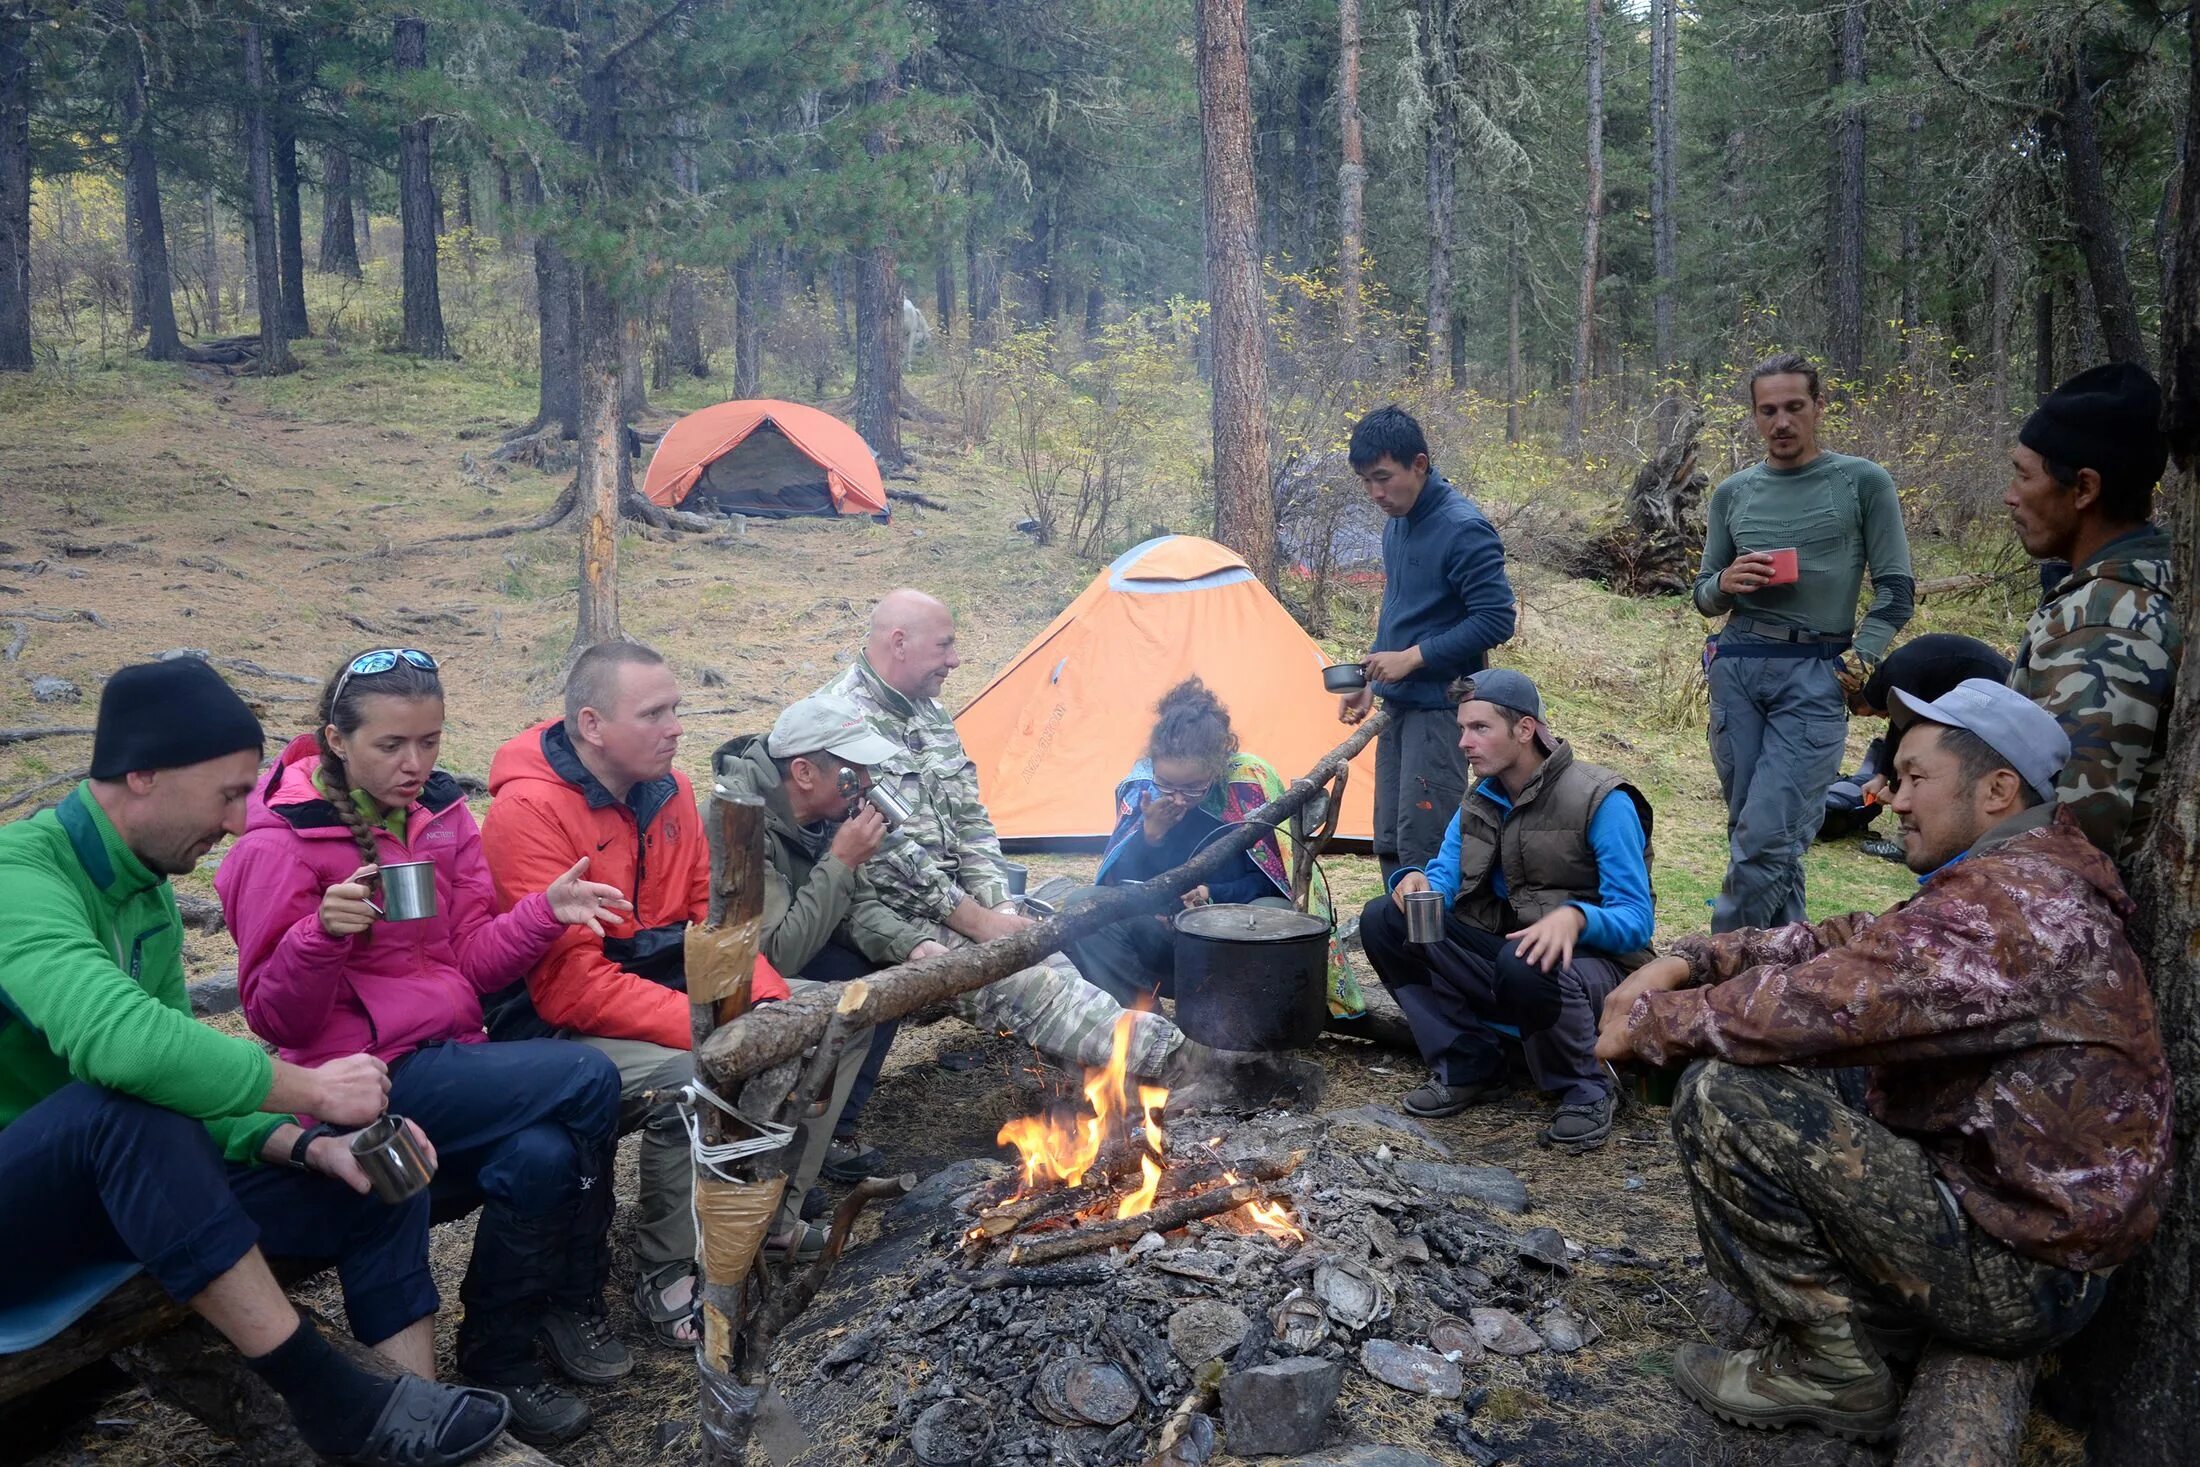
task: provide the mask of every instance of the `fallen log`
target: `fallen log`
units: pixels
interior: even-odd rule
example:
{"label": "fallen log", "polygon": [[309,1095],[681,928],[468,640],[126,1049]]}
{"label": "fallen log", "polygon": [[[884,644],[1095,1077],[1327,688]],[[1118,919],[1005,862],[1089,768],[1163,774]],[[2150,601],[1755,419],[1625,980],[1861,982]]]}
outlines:
{"label": "fallen log", "polygon": [[1901,1414],[1895,1467],[2012,1467],[2017,1461],[2038,1364],[2037,1358],[2009,1359],[1986,1356],[1935,1343],[1923,1355]]}
{"label": "fallen log", "polygon": [[0,812],[5,812],[26,803],[39,794],[59,786],[72,786],[89,775],[90,769],[86,766],[58,773],[21,788],[4,800],[0,800]]}
{"label": "fallen log", "polygon": [[11,608],[0,612],[0,617],[15,618],[51,623],[85,622],[106,630],[111,628],[101,615],[91,610],[55,610],[36,608]]}
{"label": "fallen log", "polygon": [[0,747],[52,737],[91,737],[96,729],[86,726],[52,726],[39,727],[0,728]]}
{"label": "fallen log", "polygon": [[1148,1231],[1166,1233],[1194,1221],[1224,1213],[1253,1202],[1276,1202],[1279,1196],[1258,1182],[1243,1182],[1166,1202],[1137,1217],[1087,1224],[1073,1230],[1054,1233],[1015,1244],[1009,1252],[1009,1265],[1040,1265],[1112,1247],[1133,1244]]}
{"label": "fallen log", "polygon": [[[855,1026],[873,1026],[902,1018],[1032,966],[1076,938],[1129,917],[1153,914],[1175,907],[1182,893],[1209,879],[1257,840],[1264,829],[1283,826],[1388,724],[1388,714],[1378,711],[1283,793],[1206,846],[1193,859],[1138,886],[1105,889],[1090,904],[1044,920],[993,941],[884,970],[868,977],[868,993],[848,1021]],[[742,1080],[802,1054],[822,1036],[838,1002],[831,994],[806,995],[749,1011],[698,1040],[696,1059],[708,1083],[722,1094]]]}

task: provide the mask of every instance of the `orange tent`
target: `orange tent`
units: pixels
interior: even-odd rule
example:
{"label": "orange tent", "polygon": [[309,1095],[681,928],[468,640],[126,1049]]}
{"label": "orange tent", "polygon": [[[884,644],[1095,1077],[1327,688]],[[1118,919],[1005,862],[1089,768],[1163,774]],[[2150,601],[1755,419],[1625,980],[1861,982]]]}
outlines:
{"label": "orange tent", "polygon": [[820,410],[795,403],[760,399],[721,403],[683,417],[666,432],[649,465],[642,493],[656,505],[762,516],[869,514],[886,519],[888,506],[877,462],[862,437],[849,425]]}
{"label": "orange tent", "polygon": [[[956,725],[978,771],[983,796],[999,834],[1009,843],[1084,843],[1103,839],[1114,829],[1114,788],[1143,754],[1159,698],[1183,677],[1198,674],[1226,705],[1243,750],[1266,759],[1286,782],[1299,777],[1349,732],[1337,719],[1337,697],[1323,689],[1319,673],[1329,659],[1235,553],[1207,539],[1174,535],[1146,541],[1121,555],[957,713]],[[1373,834],[1374,751],[1371,746],[1353,762],[1337,836],[1366,848]]]}

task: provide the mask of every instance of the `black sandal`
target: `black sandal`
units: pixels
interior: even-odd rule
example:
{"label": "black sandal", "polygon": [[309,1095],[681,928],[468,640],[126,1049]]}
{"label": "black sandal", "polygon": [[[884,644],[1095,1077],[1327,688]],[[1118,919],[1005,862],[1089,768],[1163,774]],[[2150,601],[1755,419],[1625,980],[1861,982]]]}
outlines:
{"label": "black sandal", "polygon": [[[678,1260],[643,1275],[636,1282],[631,1298],[637,1314],[649,1327],[656,1342],[668,1348],[684,1351],[692,1350],[700,1340],[700,1288],[693,1289],[689,1302],[683,1306],[668,1306],[663,1297],[669,1285],[681,1277],[694,1275],[696,1266],[690,1261]],[[679,1325],[695,1321],[695,1338],[681,1338]]]}
{"label": "black sandal", "polygon": [[[361,1449],[343,1457],[342,1461],[364,1467],[454,1467],[483,1452],[501,1436],[510,1418],[510,1404],[498,1393],[473,1387],[450,1386],[406,1374],[395,1379],[394,1388]],[[476,1402],[493,1410],[493,1425],[476,1439],[457,1445],[445,1445],[443,1436],[463,1409]]]}

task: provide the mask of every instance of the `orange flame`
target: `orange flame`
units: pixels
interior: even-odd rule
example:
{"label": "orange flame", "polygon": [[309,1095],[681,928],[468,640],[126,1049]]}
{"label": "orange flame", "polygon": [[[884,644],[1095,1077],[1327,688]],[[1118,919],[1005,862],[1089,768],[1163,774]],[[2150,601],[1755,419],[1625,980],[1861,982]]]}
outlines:
{"label": "orange flame", "polygon": [[[1092,1113],[1065,1120],[1044,1115],[1010,1120],[997,1133],[997,1144],[1016,1146],[1022,1160],[1021,1196],[1046,1186],[1080,1186],[1107,1142],[1121,1134],[1128,1105],[1128,1056],[1133,1019],[1127,1011],[1116,1021],[1109,1064],[1087,1072],[1084,1092]],[[1157,1114],[1168,1098],[1167,1089],[1142,1085],[1138,1089],[1150,1157],[1142,1158],[1145,1185],[1125,1199],[1118,1217],[1133,1217],[1149,1209],[1159,1186],[1164,1137]]]}
{"label": "orange flame", "polygon": [[1283,1241],[1294,1242],[1303,1241],[1305,1236],[1294,1222],[1288,1209],[1280,1205],[1266,1203],[1256,1200],[1246,1204],[1242,1210],[1248,1220],[1259,1230]]}

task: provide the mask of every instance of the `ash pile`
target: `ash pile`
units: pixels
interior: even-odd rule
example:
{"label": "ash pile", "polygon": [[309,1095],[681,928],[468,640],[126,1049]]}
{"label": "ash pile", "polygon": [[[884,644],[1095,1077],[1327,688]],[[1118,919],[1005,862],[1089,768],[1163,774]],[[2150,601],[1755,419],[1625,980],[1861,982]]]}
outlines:
{"label": "ash pile", "polygon": [[[1266,1113],[1243,1122],[1196,1116],[1126,1128],[1136,1145],[1099,1144],[1082,1178],[1034,1182],[1031,1166],[967,1160],[934,1175],[888,1213],[881,1238],[848,1257],[832,1288],[775,1360],[775,1379],[825,1451],[803,1459],[924,1465],[1054,1463],[1191,1467],[1219,1454],[1366,1467],[1508,1460],[1475,1418],[1517,1357],[1579,1351],[1603,1333],[1572,1272],[1584,1254],[1552,1228],[1519,1226],[1528,1193],[1511,1170],[1414,1156],[1449,1154],[1418,1122],[1379,1106],[1320,1116]],[[1593,1249],[1595,1262],[1628,1270],[1663,1267],[1629,1249]],[[1383,1418],[1411,1416],[1413,1447],[1383,1444]]]}

